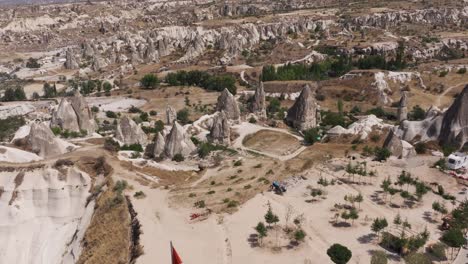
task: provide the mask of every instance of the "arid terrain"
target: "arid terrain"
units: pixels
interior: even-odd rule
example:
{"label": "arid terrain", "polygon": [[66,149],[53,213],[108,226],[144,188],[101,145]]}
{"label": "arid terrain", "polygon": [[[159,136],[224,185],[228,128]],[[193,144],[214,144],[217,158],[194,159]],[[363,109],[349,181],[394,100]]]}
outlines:
{"label": "arid terrain", "polygon": [[468,1],[443,0],[423,1],[266,0],[198,1],[146,0],[92,1],[32,1],[0,0],[0,263],[36,264],[103,263],[167,263],[222,264],[264,263],[273,264],[371,263],[375,264],[398,263],[418,264],[439,263],[468,264],[468,199]]}

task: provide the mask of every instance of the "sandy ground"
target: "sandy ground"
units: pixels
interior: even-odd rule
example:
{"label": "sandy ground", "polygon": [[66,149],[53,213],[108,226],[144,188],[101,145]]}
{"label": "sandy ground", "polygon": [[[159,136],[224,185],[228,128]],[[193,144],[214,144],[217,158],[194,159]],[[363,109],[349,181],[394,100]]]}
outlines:
{"label": "sandy ground", "polygon": [[[326,193],[325,198],[311,203],[305,201],[311,198],[307,186],[318,187],[317,180],[322,176],[329,179],[342,177],[343,171],[335,173],[327,169],[330,165],[346,164],[343,160],[333,160],[328,164],[321,165],[305,173],[306,180],[293,182],[283,197],[270,192],[260,193],[245,203],[233,214],[213,214],[206,220],[199,222],[191,222],[189,217],[191,213],[201,213],[205,210],[177,206],[169,198],[171,193],[166,190],[149,188],[135,183],[135,190],[143,190],[148,197],[141,199],[133,199],[134,204],[143,228],[142,240],[146,253],[138,259],[137,263],[153,263],[154,259],[160,259],[162,263],[169,262],[169,241],[173,242],[184,261],[190,263],[331,263],[325,251],[332,243],[341,243],[351,249],[353,256],[350,263],[369,263],[371,250],[383,250],[376,243],[376,239],[370,229],[371,221],[376,217],[386,217],[390,223],[399,212],[403,219],[408,219],[412,226],[412,232],[422,232],[426,226],[431,233],[430,241],[436,241],[440,235],[440,231],[436,228],[441,219],[433,215],[431,207],[433,201],[441,201],[440,197],[428,192],[423,201],[411,208],[400,207],[404,202],[396,197],[391,201],[400,208],[391,207],[387,204],[382,204],[374,197],[381,181],[387,176],[394,178],[404,169],[410,171],[413,175],[427,182],[439,181],[450,193],[456,194],[459,200],[468,197],[466,193],[462,194],[458,193],[461,188],[453,180],[433,169],[428,168],[428,164],[434,162],[432,157],[419,157],[408,162],[392,161],[385,164],[370,162],[369,168],[377,171],[378,178],[365,180],[373,185],[352,185],[342,184],[322,188]],[[294,216],[304,214],[304,221],[302,227],[307,234],[305,242],[298,246],[288,248],[289,242],[279,231],[279,250],[275,251],[267,248],[260,248],[249,239],[254,232],[253,227],[264,218],[268,201],[279,218],[281,226],[285,225],[285,211],[289,204],[294,208]],[[348,194],[357,194],[359,191],[364,195],[364,201],[360,206],[360,217],[349,227],[334,227],[331,222],[334,214],[331,210],[336,203],[345,204],[343,197]],[[276,231],[269,230],[270,241],[275,241]],[[398,263],[400,260],[398,256],[392,256],[390,263]]]}

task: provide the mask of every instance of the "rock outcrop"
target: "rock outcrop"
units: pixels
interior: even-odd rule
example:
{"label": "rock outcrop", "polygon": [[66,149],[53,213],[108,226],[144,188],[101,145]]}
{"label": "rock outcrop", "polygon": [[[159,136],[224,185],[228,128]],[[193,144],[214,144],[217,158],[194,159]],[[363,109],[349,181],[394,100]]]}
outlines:
{"label": "rock outcrop", "polygon": [[80,131],[80,127],[78,123],[78,119],[76,113],[73,108],[71,104],[67,99],[63,98],[60,103],[56,111],[52,113],[51,127],[60,127],[63,131],[67,130],[71,131],[78,132]]}
{"label": "rock outcrop", "polygon": [[178,122],[174,122],[171,130],[166,139],[165,149],[164,150],[165,156],[169,158],[173,158],[176,154],[180,154],[185,157],[189,155],[195,151],[196,147],[186,133],[184,129]]}
{"label": "rock outcrop", "polygon": [[220,96],[219,96],[217,100],[216,111],[220,111],[218,112],[224,111],[228,119],[238,122],[240,118],[240,112],[239,107],[235,98],[234,95],[231,94],[228,89],[224,89]]}
{"label": "rock outcrop", "polygon": [[441,128],[439,136],[439,141],[441,145],[448,145],[455,146],[458,148],[463,148],[468,141],[468,85],[466,85],[462,92],[458,95],[454,102],[448,109],[445,113],[442,121]]}
{"label": "rock outcrop", "polygon": [[136,144],[145,145],[147,144],[147,136],[138,124],[137,124],[130,118],[124,115],[121,119],[116,129],[115,136],[117,140],[126,145]]}
{"label": "rock outcrop", "polygon": [[92,196],[91,191],[93,184],[90,176],[74,167],[63,167],[59,169],[29,165],[21,167],[15,166],[14,170],[1,170],[0,175],[0,187],[2,191],[2,196],[0,200],[0,217],[2,224],[0,231],[0,252],[2,263],[26,264],[31,263],[39,264],[54,263],[77,263],[81,252],[80,244],[92,218],[95,204],[94,199],[88,199]]}
{"label": "rock outcrop", "polygon": [[76,91],[73,97],[70,98],[70,101],[73,108],[77,116],[79,126],[81,130],[84,130],[88,132],[88,134],[92,133],[96,130],[97,126],[94,120],[92,112],[86,101],[82,95],[77,91]]}
{"label": "rock outcrop", "polygon": [[256,89],[252,100],[250,109],[252,113],[253,113],[257,116],[262,119],[266,118],[266,110],[265,93],[262,81],[259,86]]}
{"label": "rock outcrop", "polygon": [[309,85],[306,85],[303,89],[300,95],[296,100],[293,106],[289,109],[287,113],[286,122],[293,127],[299,130],[306,130],[310,128],[316,127],[318,123],[317,112],[319,108],[317,104],[313,93]]}
{"label": "rock outcrop", "polygon": [[217,113],[213,120],[213,124],[210,131],[209,138],[213,143],[225,145],[229,145],[230,143],[230,128],[229,121],[224,111],[222,111]]}
{"label": "rock outcrop", "polygon": [[66,54],[66,60],[64,64],[64,67],[67,69],[79,69],[79,65],[71,49],[67,49]]}
{"label": "rock outcrop", "polygon": [[408,112],[407,108],[408,102],[408,96],[407,92],[403,92],[400,100],[398,106],[398,110],[397,117],[399,122],[401,122],[408,119]]}
{"label": "rock outcrop", "polygon": [[393,156],[395,156],[399,158],[405,159],[416,155],[416,152],[413,146],[409,143],[405,141],[400,139],[395,133],[392,129],[390,131],[386,139],[385,139],[383,147],[388,149],[391,152]]}
{"label": "rock outcrop", "polygon": [[153,157],[157,158],[164,154],[165,146],[166,144],[165,139],[161,132],[158,132],[155,138],[155,140],[153,144],[153,149],[152,153]]}
{"label": "rock outcrop", "polygon": [[73,150],[74,146],[56,137],[48,126],[44,123],[33,123],[30,130],[29,134],[26,138],[26,144],[24,147],[34,153],[41,157],[45,158],[53,156],[57,156]]}
{"label": "rock outcrop", "polygon": [[95,121],[91,110],[84,98],[81,94],[77,91],[73,97],[67,98],[63,98],[60,103],[56,111],[52,113],[51,127],[59,127],[63,130],[67,130],[77,132],[85,131],[89,134],[94,133],[97,128],[97,125]]}
{"label": "rock outcrop", "polygon": [[175,122],[177,118],[177,114],[176,110],[172,107],[168,105],[166,108],[166,123],[167,125],[171,125]]}

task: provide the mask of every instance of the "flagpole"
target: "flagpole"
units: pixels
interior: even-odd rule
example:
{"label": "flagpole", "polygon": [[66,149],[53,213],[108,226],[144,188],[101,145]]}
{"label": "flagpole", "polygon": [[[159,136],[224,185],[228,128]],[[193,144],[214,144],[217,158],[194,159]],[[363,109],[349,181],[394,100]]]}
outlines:
{"label": "flagpole", "polygon": [[175,263],[174,262],[173,255],[173,250],[172,239],[170,242],[170,248],[171,260],[171,264]]}

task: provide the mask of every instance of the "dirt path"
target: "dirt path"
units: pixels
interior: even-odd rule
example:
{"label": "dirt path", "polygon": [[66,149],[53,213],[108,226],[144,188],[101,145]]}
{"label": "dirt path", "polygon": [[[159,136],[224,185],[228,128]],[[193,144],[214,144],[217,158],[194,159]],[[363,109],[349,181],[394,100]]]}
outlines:
{"label": "dirt path", "polygon": [[437,97],[435,102],[435,106],[439,107],[440,109],[441,105],[441,102],[443,97],[453,89],[465,84],[466,84],[466,82],[462,82],[462,83],[457,84],[446,89],[438,96]]}

